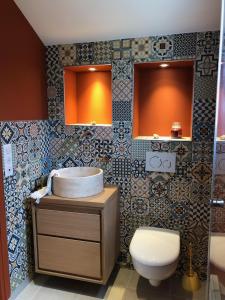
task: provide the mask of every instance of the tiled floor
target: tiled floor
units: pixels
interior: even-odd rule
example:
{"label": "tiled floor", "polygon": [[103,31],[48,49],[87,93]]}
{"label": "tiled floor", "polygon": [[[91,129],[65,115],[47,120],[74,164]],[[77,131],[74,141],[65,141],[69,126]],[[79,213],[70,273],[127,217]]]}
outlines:
{"label": "tiled floor", "polygon": [[182,289],[179,279],[173,277],[161,283],[161,285],[157,288],[151,287],[148,281],[140,276],[133,270],[122,268],[118,270],[115,270],[111,277],[107,286],[101,286],[94,284],[60,278],[40,276],[36,278],[34,282],[30,283],[26,288],[15,300],[92,300],[96,299],[115,300],[135,300],[140,299],[145,300],[206,300],[205,294],[206,286],[203,284],[200,290],[194,294],[186,292]]}

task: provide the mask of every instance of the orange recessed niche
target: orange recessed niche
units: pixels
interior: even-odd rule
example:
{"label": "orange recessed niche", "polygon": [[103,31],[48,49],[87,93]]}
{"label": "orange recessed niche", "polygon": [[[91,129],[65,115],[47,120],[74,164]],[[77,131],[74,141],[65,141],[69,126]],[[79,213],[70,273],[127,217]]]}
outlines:
{"label": "orange recessed niche", "polygon": [[112,125],[112,102],[111,79],[111,65],[93,65],[89,66],[82,66],[64,67],[64,88],[65,120],[66,125],[87,124],[97,124]]}
{"label": "orange recessed niche", "polygon": [[191,137],[192,125],[192,106],[193,84],[193,61],[179,61],[175,62],[166,62],[167,66],[162,67],[159,62],[134,64],[134,118],[133,137],[152,136],[155,134],[168,137],[171,135],[171,127],[173,122],[180,122],[182,127],[183,137]]}

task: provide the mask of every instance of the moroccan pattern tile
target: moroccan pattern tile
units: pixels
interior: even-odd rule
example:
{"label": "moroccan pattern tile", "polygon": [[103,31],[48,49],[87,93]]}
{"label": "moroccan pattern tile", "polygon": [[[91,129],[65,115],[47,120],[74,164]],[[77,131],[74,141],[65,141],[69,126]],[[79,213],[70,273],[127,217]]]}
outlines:
{"label": "moroccan pattern tile", "polygon": [[196,52],[196,45],[197,33],[188,33],[186,34],[178,34],[174,35],[174,57],[178,59],[179,58],[186,58],[184,59],[191,58],[195,58]]}
{"label": "moroccan pattern tile", "polygon": [[76,46],[74,45],[60,45],[59,48],[59,60],[62,65],[63,66],[67,66],[74,65],[76,62]]}
{"label": "moroccan pattern tile", "polygon": [[94,43],[85,43],[81,44],[78,44],[77,47],[77,57],[78,63],[83,64],[89,64],[93,61],[94,47]]}
{"label": "moroccan pattern tile", "polygon": [[215,56],[214,54],[203,54],[199,56],[196,61],[196,75],[199,76],[209,76],[216,77],[217,73],[217,68],[218,60]]}
{"label": "moroccan pattern tile", "polygon": [[197,77],[195,78],[194,91],[194,98],[197,99],[216,99],[216,93],[217,81],[212,77],[206,76],[202,76],[204,77]]}
{"label": "moroccan pattern tile", "polygon": [[113,84],[112,95],[113,101],[131,101],[132,99],[132,84],[130,80],[129,79],[125,79],[123,80],[114,80],[112,84]]}
{"label": "moroccan pattern tile", "polygon": [[216,100],[214,99],[209,99],[211,98],[205,99],[199,98],[194,101],[194,105],[193,116],[194,121],[198,122],[202,121],[203,122],[213,122],[215,118]]}
{"label": "moroccan pattern tile", "polygon": [[[48,155],[48,147],[44,140],[48,140],[47,121],[28,121],[24,122],[2,122],[0,127],[1,129],[1,142],[8,143],[12,143],[13,148],[15,151],[15,155],[13,163],[14,167],[14,171],[13,175],[4,179],[4,188],[6,208],[7,227],[8,241],[9,259],[10,278],[12,290],[16,288],[27,278],[31,276],[32,250],[30,246],[31,233],[31,214],[28,197],[33,190],[37,188],[36,182],[46,174],[45,170],[46,166],[42,158]],[[51,160],[49,158],[49,164],[51,164]]]}
{"label": "moroccan pattern tile", "polygon": [[134,140],[133,138],[132,142],[132,146],[131,151],[132,158],[133,160],[137,159],[142,160],[146,159],[146,151],[150,151],[151,149],[151,141],[145,140]]}
{"label": "moroccan pattern tile", "polygon": [[122,40],[116,40],[112,41],[113,54],[113,58],[114,60],[119,59],[127,59],[131,58],[131,40],[129,39],[124,39]]}
{"label": "moroccan pattern tile", "polygon": [[112,66],[112,76],[113,80],[117,79],[118,80],[128,80],[132,79],[132,67],[131,60],[119,60],[117,61],[113,61]]}
{"label": "moroccan pattern tile", "polygon": [[135,60],[142,59],[146,59],[150,58],[151,54],[151,39],[149,38],[140,38],[132,40],[132,56],[134,59]]}
{"label": "moroccan pattern tile", "polygon": [[171,151],[176,153],[176,157],[177,161],[191,161],[192,157],[192,146],[191,142],[175,142],[171,143]]}
{"label": "moroccan pattern tile", "polygon": [[174,178],[170,181],[170,189],[169,194],[170,192],[170,198],[172,202],[185,201],[189,201],[191,196],[191,181],[188,181],[184,179],[178,180],[180,179]]}
{"label": "moroccan pattern tile", "polygon": [[131,182],[131,194],[132,196],[141,197],[145,197],[149,198],[149,179],[147,178],[143,179],[132,177]]}
{"label": "moroccan pattern tile", "polygon": [[217,31],[215,32],[203,32],[197,33],[197,55],[202,54],[218,54],[219,40],[219,32]]}
{"label": "moroccan pattern tile", "polygon": [[[215,112],[216,82],[219,36],[219,32],[204,32],[142,38],[126,39],[100,42],[53,46],[47,47],[46,56],[47,85],[49,121],[0,122],[0,135],[2,144],[12,143],[15,152],[14,159],[14,175],[4,179],[4,186],[6,206],[10,272],[12,289],[16,288],[29,276],[32,265],[31,247],[29,242],[31,229],[31,217],[29,205],[25,205],[30,192],[36,189],[46,177],[52,168],[76,166],[96,166],[104,169],[104,182],[118,186],[120,190],[121,262],[130,265],[129,244],[135,230],[140,226],[153,226],[180,230],[182,247],[179,271],[183,273],[187,247],[190,240],[194,246],[194,266],[202,278],[206,277],[208,230],[208,200],[210,196],[211,164],[214,116]],[[141,141],[132,139],[133,80],[133,62],[171,60],[194,60],[194,93],[193,143],[187,142]],[[113,121],[112,126],[64,126],[64,116],[63,67],[73,65],[103,64],[112,63],[112,75]],[[176,174],[169,174],[145,171],[145,151],[154,151],[175,152],[177,156]]]}
{"label": "moroccan pattern tile", "polygon": [[98,42],[94,43],[94,58],[93,58],[95,63],[111,63],[112,57],[112,43],[109,41],[100,41],[102,42]]}
{"label": "moroccan pattern tile", "polygon": [[152,41],[152,56],[155,58],[161,59],[164,58],[172,58],[173,54],[173,36],[158,36],[160,37],[155,37]]}
{"label": "moroccan pattern tile", "polygon": [[148,215],[149,211],[149,202],[148,198],[140,197],[132,197],[131,200],[131,209],[133,214],[144,216],[142,215]]}
{"label": "moroccan pattern tile", "polygon": [[113,117],[114,121],[131,121],[131,117],[132,111],[131,102],[129,101],[114,101],[112,105],[112,110],[113,108],[112,114],[113,112]]}
{"label": "moroccan pattern tile", "polygon": [[47,74],[47,81],[48,85],[54,85],[62,81],[62,76],[63,74],[61,68],[60,70],[59,55],[58,47],[56,46],[50,46],[48,47],[47,48],[46,54]]}
{"label": "moroccan pattern tile", "polygon": [[212,162],[213,154],[213,143],[199,142],[194,142],[192,148],[192,158],[194,162],[205,161],[210,163]]}

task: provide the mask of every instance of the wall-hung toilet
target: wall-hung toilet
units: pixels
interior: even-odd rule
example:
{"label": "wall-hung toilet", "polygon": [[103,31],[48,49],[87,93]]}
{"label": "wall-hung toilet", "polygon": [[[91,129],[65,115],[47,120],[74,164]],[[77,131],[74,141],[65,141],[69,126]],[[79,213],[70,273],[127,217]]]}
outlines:
{"label": "wall-hung toilet", "polygon": [[133,263],[134,267],[139,274],[145,278],[147,278],[152,286],[158,286],[161,281],[171,276],[175,272],[178,262],[180,250],[180,236],[179,232],[167,229],[158,228],[150,227],[139,227],[136,231],[131,241],[130,248],[129,248]]}

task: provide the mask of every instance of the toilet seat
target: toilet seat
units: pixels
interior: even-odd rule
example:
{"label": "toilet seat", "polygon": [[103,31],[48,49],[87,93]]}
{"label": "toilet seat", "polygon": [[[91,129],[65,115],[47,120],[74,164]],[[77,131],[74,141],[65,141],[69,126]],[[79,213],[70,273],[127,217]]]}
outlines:
{"label": "toilet seat", "polygon": [[130,246],[130,253],[133,258],[146,265],[153,266],[161,266],[168,265],[176,261],[179,255],[180,249],[180,237],[179,232],[167,229],[158,228],[150,227],[139,227],[136,231],[132,239]]}
{"label": "toilet seat", "polygon": [[225,234],[221,233],[212,233],[211,238],[211,240],[210,245],[211,243],[210,250],[210,260],[215,266],[224,271],[225,271]]}

